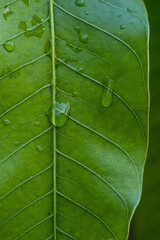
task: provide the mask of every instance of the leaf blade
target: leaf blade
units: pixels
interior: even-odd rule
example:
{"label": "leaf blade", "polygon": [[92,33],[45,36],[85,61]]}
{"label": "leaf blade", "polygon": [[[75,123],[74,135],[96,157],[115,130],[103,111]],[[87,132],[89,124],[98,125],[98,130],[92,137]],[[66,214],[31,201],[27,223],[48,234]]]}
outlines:
{"label": "leaf blade", "polygon": [[[2,228],[1,237],[5,236],[6,240],[11,239],[29,238],[34,239],[36,235],[41,239],[53,238],[53,225],[54,227],[54,239],[114,239],[123,240],[127,238],[129,221],[139,200],[141,192],[142,174],[146,155],[148,132],[148,101],[147,68],[148,64],[146,30],[146,17],[144,7],[136,0],[125,3],[121,0],[116,7],[116,1],[110,3],[102,1],[86,1],[85,7],[75,5],[74,1],[65,0],[65,2],[58,0],[52,6],[52,1],[43,1],[27,4],[25,8],[26,13],[31,12],[29,16],[25,15],[27,28],[24,32],[13,33],[13,38],[4,31],[2,43],[9,39],[15,40],[15,47],[12,53],[2,53],[8,61],[8,66],[4,64],[4,72],[1,78],[1,92],[4,99],[8,98],[1,110],[1,128],[3,133],[2,142],[4,149],[1,154],[2,166],[2,192],[1,203],[3,207],[10,201],[23,201],[8,209],[2,216],[2,226],[6,221],[6,225]],[[71,111],[66,124],[60,128],[52,127],[47,115],[50,107],[55,105],[55,100],[61,103],[69,102]],[[103,107],[102,98],[104,88],[113,94],[112,103],[107,107]],[[15,13],[8,17],[8,21],[0,25],[2,29],[8,26],[14,16],[17,22],[13,22],[13,26],[17,26],[21,17]],[[16,1],[10,8],[23,9],[25,3]],[[52,48],[51,55],[45,51],[50,35]],[[15,149],[13,141],[19,142],[18,136],[23,144]],[[13,177],[8,180],[8,169],[14,169]],[[3,126],[4,115],[10,121],[9,125]],[[12,235],[6,235],[6,229],[9,225],[12,230]],[[22,67],[16,66],[8,71],[14,60]],[[47,12],[50,8],[50,30],[49,28]],[[19,46],[25,43],[24,56]],[[25,219],[18,229],[13,226]],[[32,216],[32,221],[27,221],[29,212]],[[53,198],[47,195],[54,189]],[[52,94],[49,88],[52,77]],[[17,182],[12,188],[11,179]],[[54,210],[54,221],[50,219]],[[22,85],[21,78],[27,78]],[[16,96],[15,102],[10,94]],[[22,194],[22,190],[26,193],[27,198]],[[21,53],[22,61],[18,60]],[[13,86],[10,85],[12,76]],[[34,123],[38,118],[39,124]],[[28,155],[31,159],[28,164]],[[6,157],[9,161],[3,162]],[[22,135],[18,134],[20,128]],[[23,62],[27,57],[27,63]],[[4,90],[8,87],[8,93]],[[7,152],[7,145],[10,151]],[[35,17],[35,12],[39,14]],[[31,27],[33,23],[37,25]],[[21,96],[17,96],[20,91]],[[9,136],[8,141],[5,136]],[[52,162],[54,167],[52,172]],[[20,174],[20,179],[16,177]],[[48,211],[50,216],[46,216]],[[24,213],[21,209],[25,209]]]}

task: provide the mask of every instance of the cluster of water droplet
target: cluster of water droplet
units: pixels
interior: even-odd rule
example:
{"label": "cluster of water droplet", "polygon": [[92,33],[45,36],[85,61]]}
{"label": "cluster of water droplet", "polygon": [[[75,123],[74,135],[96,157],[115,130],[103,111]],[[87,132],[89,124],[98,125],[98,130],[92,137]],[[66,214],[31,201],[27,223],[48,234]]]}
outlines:
{"label": "cluster of water droplet", "polygon": [[[55,127],[60,127],[64,126],[67,122],[70,114],[70,104],[67,102],[58,103],[57,100],[55,104],[49,112],[48,115],[51,122]],[[37,15],[33,15],[32,20],[32,28],[30,29],[27,28],[26,22],[21,21],[19,24],[19,28],[23,30],[26,37],[34,36],[41,37],[45,29],[43,25],[41,25],[37,27],[34,27],[38,24],[41,23],[42,19],[40,19]],[[108,86],[104,87],[103,93],[102,96],[102,105],[105,107],[110,107],[113,101],[113,92],[111,88],[111,84],[109,82]],[[88,43],[89,39],[88,34],[81,31],[81,28],[78,24],[75,28],[76,31],[79,35],[79,41],[85,44]],[[6,51],[11,52],[15,49],[15,45],[13,41],[9,40],[10,41],[6,41],[3,45],[6,50]],[[76,0],[75,3],[78,7],[85,7],[86,4],[84,0]],[[12,14],[12,12],[7,7],[3,15],[4,18],[8,19],[8,16]],[[77,53],[81,52],[81,49],[76,46],[72,46],[73,51]],[[41,152],[45,151],[43,147],[39,145],[36,146],[37,151]],[[4,119],[3,122],[5,126],[7,126],[11,123],[9,119]],[[33,123],[35,127],[39,127],[41,122],[37,121]],[[14,143],[15,147],[16,146],[20,145],[20,141],[16,140]],[[76,68],[79,72],[83,72],[83,67]],[[29,5],[29,0],[21,0],[27,5]],[[125,29],[127,25],[120,25],[120,29]],[[73,94],[74,98],[78,96],[78,92],[74,92]],[[130,8],[126,10],[132,13],[135,11],[134,10]],[[88,12],[85,14],[88,15]],[[48,50],[48,46],[47,44],[47,48]],[[50,41],[49,44],[50,46]]]}

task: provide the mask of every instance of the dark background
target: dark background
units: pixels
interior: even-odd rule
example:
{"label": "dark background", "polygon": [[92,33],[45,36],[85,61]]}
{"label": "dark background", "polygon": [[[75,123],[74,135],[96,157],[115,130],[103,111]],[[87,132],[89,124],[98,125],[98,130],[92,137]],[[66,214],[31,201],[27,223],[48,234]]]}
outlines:
{"label": "dark background", "polygon": [[160,240],[160,0],[144,0],[148,11],[150,26],[150,89],[151,99],[150,122],[150,140],[149,151],[145,169],[143,191],[142,198],[140,203],[137,209],[132,223],[131,230],[131,235],[129,240]]}

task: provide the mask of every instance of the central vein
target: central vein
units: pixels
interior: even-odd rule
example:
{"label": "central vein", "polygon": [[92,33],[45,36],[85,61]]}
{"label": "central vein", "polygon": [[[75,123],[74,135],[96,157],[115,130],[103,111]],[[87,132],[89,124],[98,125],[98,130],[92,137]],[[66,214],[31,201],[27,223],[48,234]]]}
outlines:
{"label": "central vein", "polygon": [[[55,65],[55,32],[54,15],[54,11],[53,0],[49,0],[50,8],[50,20],[51,38],[51,45],[52,63],[52,105],[55,106],[56,90],[56,82]],[[56,220],[57,215],[56,196],[57,189],[56,188],[56,126],[53,126],[53,182],[54,194],[53,198],[54,204],[53,202],[54,212],[54,238],[55,240],[57,239],[56,232],[57,228],[56,226],[57,218]],[[55,117],[54,115],[53,117]]]}

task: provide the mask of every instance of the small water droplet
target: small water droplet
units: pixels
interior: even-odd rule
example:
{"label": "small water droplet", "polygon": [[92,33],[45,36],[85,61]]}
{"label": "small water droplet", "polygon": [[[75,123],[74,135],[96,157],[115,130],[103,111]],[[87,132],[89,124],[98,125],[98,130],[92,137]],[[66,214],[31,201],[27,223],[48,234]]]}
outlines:
{"label": "small water droplet", "polygon": [[36,121],[34,124],[34,126],[39,127],[40,126],[40,122]]}
{"label": "small water droplet", "polygon": [[69,56],[66,56],[65,61],[67,63],[77,62],[76,61],[77,59]]}
{"label": "small water droplet", "polygon": [[126,25],[120,25],[120,29],[124,30],[125,28],[126,30]]}
{"label": "small water droplet", "polygon": [[62,63],[63,62],[66,62],[66,59],[65,58],[61,58]]}
{"label": "small water droplet", "polygon": [[37,147],[36,145],[36,149],[40,152],[43,152],[44,150],[44,148],[43,147],[38,145]]}
{"label": "small water droplet", "polygon": [[81,28],[78,24],[75,28],[76,32],[79,33],[80,33],[81,29]]}
{"label": "small water droplet", "polygon": [[127,10],[127,11],[131,13],[135,12],[135,11],[132,7],[128,7]]}
{"label": "small water droplet", "polygon": [[75,53],[80,53],[82,50],[76,46],[72,46],[74,47],[72,48]]}
{"label": "small water droplet", "polygon": [[77,6],[84,7],[85,5],[85,0],[76,0],[75,3]]}
{"label": "small water droplet", "polygon": [[14,144],[16,146],[18,146],[20,143],[20,141],[15,141]]}
{"label": "small water droplet", "polygon": [[113,101],[113,91],[112,93],[110,86],[111,88],[111,84],[108,88],[109,89],[104,89],[102,96],[102,105],[105,107],[110,107]]}
{"label": "small water droplet", "polygon": [[20,30],[21,28],[23,31],[27,30],[27,25],[25,21],[20,21],[18,26]]}
{"label": "small water droplet", "polygon": [[30,4],[30,0],[21,0],[22,2],[26,4],[27,7],[28,5],[28,8]]}
{"label": "small water droplet", "polygon": [[89,14],[88,10],[85,14],[88,15],[89,15]]}
{"label": "small water droplet", "polygon": [[8,20],[8,17],[14,13],[14,12],[10,10],[8,6],[6,7],[5,8],[5,9],[3,13],[3,18],[6,20]]}
{"label": "small water droplet", "polygon": [[79,96],[78,95],[78,92],[74,91],[72,95],[75,97]]}
{"label": "small water droplet", "polygon": [[15,48],[15,46],[14,42],[10,41],[8,41],[4,43],[3,46],[8,52],[12,52]]}
{"label": "small water droplet", "polygon": [[84,33],[80,33],[80,35],[79,40],[83,43],[88,43],[88,35]]}
{"label": "small water droplet", "polygon": [[77,69],[80,73],[83,72],[84,69],[82,67],[78,67]]}
{"label": "small water droplet", "polygon": [[57,103],[55,105],[48,115],[50,119],[50,120],[54,126],[59,127],[61,127],[65,125],[68,119],[70,112],[70,104],[68,102],[64,103],[55,102]]}
{"label": "small water droplet", "polygon": [[3,120],[4,125],[6,125],[6,126],[10,124],[11,123],[10,120],[6,119]]}

